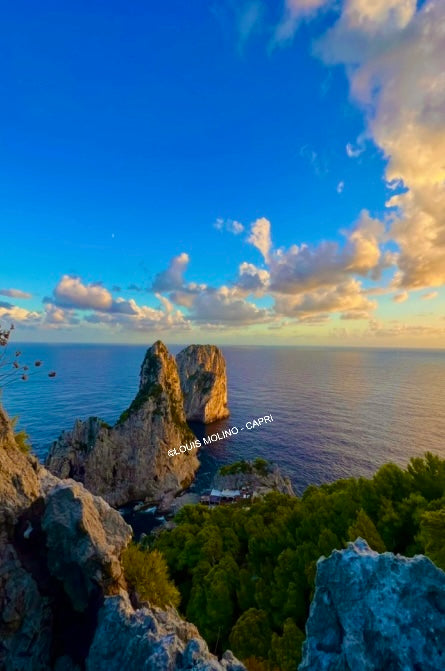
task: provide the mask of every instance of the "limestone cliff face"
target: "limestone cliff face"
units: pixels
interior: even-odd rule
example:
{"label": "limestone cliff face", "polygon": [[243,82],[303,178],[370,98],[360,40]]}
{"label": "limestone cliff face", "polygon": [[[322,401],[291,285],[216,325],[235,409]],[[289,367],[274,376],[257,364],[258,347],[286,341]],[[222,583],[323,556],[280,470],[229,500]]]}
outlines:
{"label": "limestone cliff face", "polygon": [[194,626],[182,620],[175,611],[146,607],[137,609],[131,605],[120,560],[121,553],[131,539],[131,530],[116,510],[73,480],[60,480],[18,449],[8,420],[0,406],[0,669],[15,671],[61,671],[143,669],[166,671],[178,669],[245,671],[244,667],[228,652],[220,662],[211,654]]}
{"label": "limestone cliff face", "polygon": [[410,559],[390,553],[379,554],[369,548],[365,541],[358,539],[345,550],[333,552],[329,558],[321,558],[317,565],[316,588],[306,627],[307,638],[303,647],[303,658],[298,671],[381,671],[385,669],[435,671],[445,668],[445,573],[439,569],[427,558],[420,555]]}
{"label": "limestone cliff face", "polygon": [[194,440],[194,436],[186,424],[181,389],[175,360],[162,342],[157,341],[147,352],[141,367],[139,391],[132,403],[112,428],[95,417],[84,421],[77,420],[72,431],[64,432],[51,448],[46,461],[47,468],[59,477],[71,477],[84,483],[89,490],[102,497],[112,505],[116,506],[138,499],[150,499],[157,501],[173,495],[190,484],[199,465],[195,449],[172,457],[168,455],[168,450]]}
{"label": "limestone cliff face", "polygon": [[227,404],[227,380],[225,360],[219,348],[213,345],[190,345],[179,353],[176,357],[184,400],[184,407],[187,420],[201,422],[205,424],[230,416]]}
{"label": "limestone cliff face", "polygon": [[95,603],[106,595],[118,593],[126,586],[118,557],[131,538],[131,530],[118,513],[102,500],[94,497],[80,485],[71,480],[62,483],[40,466],[36,460],[20,452],[16,445],[8,419],[0,406],[0,668],[22,671],[47,671],[62,652],[71,651],[73,645],[82,654],[83,646],[91,642],[90,615]]}
{"label": "limestone cliff face", "polygon": [[157,608],[143,607],[135,611],[126,595],[107,598],[99,614],[99,622],[86,664],[87,671],[121,671],[125,669],[160,671],[180,671],[184,670],[209,671],[246,671],[244,666],[227,650],[220,661],[210,653],[207,646],[195,626],[181,619],[173,608],[166,611]]}

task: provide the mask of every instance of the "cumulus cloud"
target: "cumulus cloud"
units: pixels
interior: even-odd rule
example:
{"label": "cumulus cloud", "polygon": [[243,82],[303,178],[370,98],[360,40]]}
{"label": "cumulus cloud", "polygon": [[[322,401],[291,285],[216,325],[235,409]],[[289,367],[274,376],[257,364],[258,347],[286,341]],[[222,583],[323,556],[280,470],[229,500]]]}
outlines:
{"label": "cumulus cloud", "polygon": [[155,292],[159,292],[172,291],[181,288],[184,282],[183,277],[184,274],[189,262],[189,257],[187,253],[183,252],[171,260],[168,269],[157,274],[153,282],[152,289]]}
{"label": "cumulus cloud", "polygon": [[221,231],[225,230],[236,235],[241,234],[244,230],[244,225],[237,220],[218,218],[214,224],[214,228]]}
{"label": "cumulus cloud", "polygon": [[363,318],[364,315],[369,316],[369,311],[374,310],[377,306],[376,302],[371,300],[363,293],[361,283],[357,280],[351,278],[336,286],[316,289],[306,293],[293,295],[284,294],[276,296],[275,307],[277,314],[302,319],[318,314],[345,313],[350,317],[355,314],[357,318]]}
{"label": "cumulus cloud", "polygon": [[258,307],[254,304],[239,297],[236,289],[223,286],[217,289],[208,288],[198,293],[195,297],[191,310],[190,317],[193,321],[200,322],[218,324],[225,324],[229,326],[238,326],[247,325],[255,323],[264,323],[274,318],[268,310]]}
{"label": "cumulus cloud", "polygon": [[235,284],[238,291],[241,295],[247,295],[251,293],[258,295],[264,294],[268,287],[270,279],[270,274],[268,270],[259,268],[253,264],[244,262],[239,265],[239,274]]}
{"label": "cumulus cloud", "polygon": [[65,328],[71,326],[77,325],[81,322],[74,310],[61,308],[61,307],[50,302],[45,304],[44,314],[41,316],[42,326],[50,329]]}
{"label": "cumulus cloud", "polygon": [[264,217],[263,217],[256,220],[251,227],[251,233],[248,239],[248,242],[257,248],[261,253],[266,261],[268,261],[270,248],[272,244],[271,240],[270,227],[271,229],[270,221]]}
{"label": "cumulus cloud", "polygon": [[354,274],[376,278],[384,267],[390,260],[382,255],[380,246],[384,231],[382,223],[372,218],[364,211],[351,231],[345,233],[346,241],[343,247],[333,241],[322,241],[319,245],[312,246],[305,244],[293,245],[287,250],[279,249],[270,254],[268,249],[270,276],[270,286],[272,290],[281,293],[295,294],[324,287],[331,287],[342,283]]}
{"label": "cumulus cloud", "polygon": [[15,305],[4,303],[0,307],[0,319],[4,319],[14,324],[19,323],[22,325],[31,325],[40,320],[40,314],[35,311],[30,311]]}
{"label": "cumulus cloud", "polygon": [[32,296],[32,294],[21,290],[20,289],[10,288],[2,288],[4,289],[0,289],[0,295],[18,299],[30,299]]}
{"label": "cumulus cloud", "polygon": [[318,44],[317,52],[327,64],[344,63],[349,80],[352,98],[364,109],[368,134],[383,151],[387,159],[386,178],[389,186],[404,185],[404,192],[393,195],[387,203],[389,208],[395,208],[388,234],[399,246],[398,270],[393,283],[403,289],[420,289],[445,284],[445,80],[443,69],[445,4],[440,0],[431,0],[422,4],[416,11],[416,0],[345,0],[339,20]]}
{"label": "cumulus cloud", "polygon": [[97,282],[95,283],[84,284],[79,277],[64,274],[54,289],[55,302],[60,306],[69,308],[90,309],[108,310],[112,307],[113,300],[110,292]]}

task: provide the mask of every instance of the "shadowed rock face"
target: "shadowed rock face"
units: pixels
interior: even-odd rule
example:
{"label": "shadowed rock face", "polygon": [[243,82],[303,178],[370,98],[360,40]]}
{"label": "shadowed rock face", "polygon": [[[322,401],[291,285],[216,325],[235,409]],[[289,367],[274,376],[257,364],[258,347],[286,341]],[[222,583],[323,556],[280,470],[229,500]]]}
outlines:
{"label": "shadowed rock face", "polygon": [[229,416],[229,411],[227,405],[227,380],[225,360],[219,348],[213,345],[190,345],[179,353],[176,358],[184,401],[185,414],[188,421],[194,421],[206,424]]}
{"label": "shadowed rock face", "polygon": [[18,671],[45,671],[51,668],[67,639],[66,651],[73,645],[77,654],[91,642],[92,632],[91,628],[98,605],[106,595],[119,593],[125,584],[119,559],[121,552],[130,540],[131,530],[119,514],[103,500],[93,496],[81,485],[73,481],[60,481],[41,467],[35,459],[19,452],[8,419],[0,406],[0,668]]}
{"label": "shadowed rock face", "polygon": [[303,648],[303,659],[298,671],[402,671],[406,670],[439,671],[445,668],[445,573],[436,567],[427,557],[420,555],[410,559],[390,553],[379,554],[368,547],[366,541],[358,539],[345,550],[333,552],[329,558],[321,558],[317,565],[316,588],[306,627],[307,638]]}
{"label": "shadowed rock face", "polygon": [[183,407],[183,399],[175,360],[162,342],[157,341],[147,352],[141,367],[139,391],[129,408],[123,412],[117,423],[111,428],[94,416],[85,421],[77,420],[72,431],[64,432],[51,448],[45,464],[53,473],[62,478],[71,477],[84,483],[89,490],[105,498],[111,505],[118,506],[137,499],[151,499],[155,501],[172,496],[190,484],[199,465],[195,450],[169,457],[168,450],[194,440],[194,436],[187,425]]}
{"label": "shadowed rock face", "polygon": [[131,530],[116,510],[73,480],[60,480],[38,464],[37,460],[19,452],[8,420],[0,405],[0,668],[9,671],[90,671],[136,669],[168,670],[179,669],[246,671],[229,652],[219,661],[211,654],[194,626],[182,620],[175,611],[146,608],[134,609],[130,602],[119,557],[131,538]]}

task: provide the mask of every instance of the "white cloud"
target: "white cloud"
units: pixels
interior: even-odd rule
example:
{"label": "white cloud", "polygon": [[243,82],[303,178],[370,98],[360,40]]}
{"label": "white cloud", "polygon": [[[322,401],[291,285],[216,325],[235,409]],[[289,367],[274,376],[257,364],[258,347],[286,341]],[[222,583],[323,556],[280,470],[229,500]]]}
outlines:
{"label": "white cloud", "polygon": [[0,289],[0,295],[18,299],[30,299],[32,296],[32,294],[15,288],[2,288],[4,289]]}
{"label": "white cloud", "polygon": [[187,253],[183,252],[179,256],[173,257],[167,269],[157,274],[153,283],[152,290],[156,292],[171,291],[180,288],[183,284],[183,276],[189,262],[189,257]]}
{"label": "white cloud", "polygon": [[251,227],[251,233],[248,239],[248,242],[257,248],[261,253],[266,261],[268,261],[270,248],[271,248],[270,221],[264,217],[263,217],[256,220]]}
{"label": "white cloud", "polygon": [[403,291],[403,292],[397,294],[393,296],[393,301],[399,303],[405,302],[409,297],[409,293],[407,291]]}
{"label": "white cloud", "polygon": [[272,46],[274,45],[289,41],[294,35],[298,27],[301,20],[312,15],[322,8],[331,4],[330,0],[285,0],[285,10],[282,18],[275,30]]}
{"label": "white cloud", "polygon": [[113,300],[110,292],[98,283],[94,283],[84,284],[80,278],[69,275],[63,275],[54,290],[55,302],[63,307],[85,309],[93,309],[108,310],[112,307]]}
{"label": "white cloud", "polygon": [[244,231],[244,225],[237,220],[218,218],[214,224],[214,228],[221,231],[224,230],[237,235]]}
{"label": "white cloud", "polygon": [[361,283],[354,279],[350,279],[336,286],[316,289],[302,294],[290,295],[282,294],[276,296],[276,312],[280,315],[303,319],[316,314],[341,313],[349,314],[349,318],[356,312],[356,318],[363,318],[364,314],[369,317],[369,311],[374,310],[377,306],[376,302],[369,299],[363,294]]}
{"label": "white cloud", "polygon": [[197,294],[194,300],[190,315],[191,319],[198,322],[209,322],[215,324],[225,324],[229,326],[241,326],[256,323],[265,323],[273,318],[270,311],[258,307],[254,304],[239,297],[236,290],[223,286],[218,289],[207,289]]}
{"label": "white cloud", "polygon": [[359,145],[355,147],[350,143],[347,143],[346,148],[346,154],[347,154],[349,158],[356,158],[362,154],[365,150],[365,148],[363,145]]}
{"label": "white cloud", "polygon": [[247,295],[251,293],[258,295],[264,294],[268,287],[270,279],[270,274],[268,270],[258,268],[258,267],[250,263],[244,262],[239,265],[239,274],[235,285],[240,295]]}
{"label": "white cloud", "polygon": [[340,194],[343,192],[344,188],[344,182],[343,180],[339,182],[338,183],[336,189],[337,193]]}
{"label": "white cloud", "polygon": [[30,311],[15,305],[3,304],[3,306],[0,305],[0,318],[10,322],[14,324],[18,322],[22,324],[33,324],[37,322],[40,318],[40,314],[35,311]]}
{"label": "white cloud", "polygon": [[438,292],[436,291],[431,291],[433,292],[428,292],[422,295],[421,294],[421,299],[426,300],[432,300],[438,297]]}
{"label": "white cloud", "polygon": [[383,151],[387,159],[386,178],[389,186],[405,186],[405,192],[393,196],[386,205],[398,208],[393,212],[389,235],[399,247],[398,268],[394,284],[402,289],[418,289],[443,285],[445,280],[445,77],[443,68],[445,4],[442,0],[427,1],[416,11],[416,0],[346,0],[339,20],[318,45],[317,51],[327,64],[344,63],[349,78],[352,98],[364,109],[367,123],[367,133]]}

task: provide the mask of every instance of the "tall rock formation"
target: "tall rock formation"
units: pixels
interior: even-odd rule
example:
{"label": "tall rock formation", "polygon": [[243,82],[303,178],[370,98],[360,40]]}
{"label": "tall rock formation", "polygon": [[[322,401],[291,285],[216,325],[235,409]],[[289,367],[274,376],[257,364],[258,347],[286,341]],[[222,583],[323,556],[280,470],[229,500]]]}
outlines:
{"label": "tall rock formation", "polygon": [[188,421],[194,421],[206,424],[228,417],[230,413],[227,404],[227,380],[225,360],[220,349],[213,345],[190,345],[179,353],[176,358],[184,401],[185,414]]}
{"label": "tall rock formation", "polygon": [[365,541],[359,538],[345,550],[333,552],[329,558],[319,558],[317,565],[316,587],[306,627],[307,638],[303,647],[303,658],[298,671],[369,671],[398,670],[439,671],[445,668],[445,573],[435,566],[427,557],[419,555],[411,559],[389,553],[380,554],[370,549]]}
{"label": "tall rock formation", "polygon": [[38,464],[37,460],[19,451],[8,419],[0,406],[0,668],[9,671],[110,671],[126,669],[146,669],[168,671],[191,669],[206,671],[246,671],[229,651],[219,660],[212,654],[194,626],[181,619],[174,609],[161,610],[146,604],[140,608],[130,602],[120,558],[131,537],[131,530],[119,513],[99,497],[94,496],[79,483],[72,480],[60,480]]}
{"label": "tall rock formation", "polygon": [[176,363],[162,342],[158,341],[147,352],[141,367],[139,391],[128,409],[124,411],[116,424],[110,427],[95,417],[83,421],[77,420],[72,431],[65,432],[51,446],[46,462],[47,468],[56,475],[63,478],[70,477],[84,483],[89,490],[102,497],[114,507],[139,499],[149,499],[156,501],[171,497],[190,484],[199,465],[195,449],[170,457],[167,451],[193,441],[195,437],[187,425],[183,407],[183,401]]}

